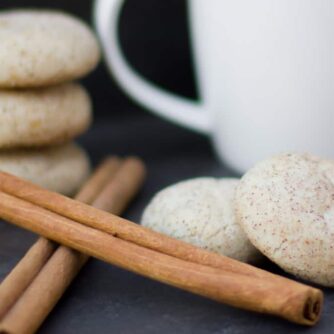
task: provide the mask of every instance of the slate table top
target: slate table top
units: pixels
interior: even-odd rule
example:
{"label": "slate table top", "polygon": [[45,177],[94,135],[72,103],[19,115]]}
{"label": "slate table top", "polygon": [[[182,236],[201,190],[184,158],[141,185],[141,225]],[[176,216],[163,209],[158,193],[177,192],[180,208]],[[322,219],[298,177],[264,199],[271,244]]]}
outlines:
{"label": "slate table top", "polygon": [[[286,333],[329,334],[334,332],[334,290],[325,290],[325,306],[320,323],[313,328],[309,329],[276,318],[251,313],[220,304],[147,279],[93,259],[85,267],[41,328],[40,333],[60,333],[64,334],[81,333],[130,333],[134,334],[151,333],[159,333],[202,334],[206,333],[237,334],[244,333],[253,334],[277,334]],[[217,161],[207,139],[149,116],[141,115],[133,119],[120,119],[116,122],[101,121],[96,123],[90,131],[79,140],[87,148],[95,164],[107,154],[118,154],[122,155],[135,154],[141,156],[146,162],[148,169],[148,177],[144,187],[125,214],[126,217],[138,222],[145,205],[156,191],[176,181],[197,176],[231,176],[235,175],[232,171]],[[36,239],[35,235],[0,221],[0,281]],[[281,273],[277,267],[267,261],[262,267]]]}

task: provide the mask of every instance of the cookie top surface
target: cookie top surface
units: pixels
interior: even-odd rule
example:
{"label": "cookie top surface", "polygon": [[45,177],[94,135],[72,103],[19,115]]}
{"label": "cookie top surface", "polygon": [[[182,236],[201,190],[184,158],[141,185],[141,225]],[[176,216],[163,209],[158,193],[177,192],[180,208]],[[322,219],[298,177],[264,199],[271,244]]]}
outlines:
{"label": "cookie top surface", "polygon": [[92,119],[91,101],[85,89],[79,84],[70,83],[45,88],[14,90],[0,90],[0,148],[11,148],[52,145],[65,142],[77,136],[86,130],[91,123]]}
{"label": "cookie top surface", "polygon": [[98,43],[90,28],[83,22],[76,18],[62,12],[41,10],[14,10],[10,11],[2,11],[0,15],[0,39],[1,43],[0,54],[0,87],[29,87],[50,85],[79,78],[91,71],[97,64],[100,58],[100,53]]}
{"label": "cookie top surface", "polygon": [[256,259],[258,255],[258,251],[250,244],[245,234],[235,222],[233,200],[235,188],[238,183],[238,179],[227,179],[199,178],[181,182],[174,185],[170,186],[156,194],[145,210],[142,219],[142,224],[157,231],[206,249],[244,261],[252,261]]}
{"label": "cookie top surface", "polygon": [[50,190],[69,195],[73,195],[87,178],[90,170],[90,164],[88,156],[82,148],[75,144],[68,144],[59,146],[35,150],[20,150],[4,151],[0,152],[0,170],[28,180]]}
{"label": "cookie top surface", "polygon": [[259,163],[242,178],[236,192],[236,214],[239,222],[253,244],[263,253],[285,270],[302,278],[328,286],[334,286],[334,162],[326,160],[307,154],[282,154]]}

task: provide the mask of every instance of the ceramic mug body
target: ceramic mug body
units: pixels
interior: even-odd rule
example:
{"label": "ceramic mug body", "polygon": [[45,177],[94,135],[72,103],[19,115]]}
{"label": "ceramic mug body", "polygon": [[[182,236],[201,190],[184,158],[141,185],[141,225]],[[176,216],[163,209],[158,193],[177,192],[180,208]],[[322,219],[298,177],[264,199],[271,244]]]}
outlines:
{"label": "ceramic mug body", "polygon": [[[165,117],[208,134],[212,136],[215,149],[221,159],[240,172],[244,172],[259,160],[283,151],[307,151],[330,158],[334,158],[334,146],[332,142],[332,126],[334,122],[334,29],[334,1],[327,0],[189,0],[189,12],[197,79],[201,97],[201,105],[172,95],[158,89],[131,71],[122,58],[116,39],[116,32],[110,32],[110,24],[117,25],[117,12],[122,1],[116,0],[98,0],[97,5],[97,26],[103,42],[107,59],[112,71],[121,84],[130,94],[144,105]],[[106,26],[107,21],[109,25],[108,33]]]}

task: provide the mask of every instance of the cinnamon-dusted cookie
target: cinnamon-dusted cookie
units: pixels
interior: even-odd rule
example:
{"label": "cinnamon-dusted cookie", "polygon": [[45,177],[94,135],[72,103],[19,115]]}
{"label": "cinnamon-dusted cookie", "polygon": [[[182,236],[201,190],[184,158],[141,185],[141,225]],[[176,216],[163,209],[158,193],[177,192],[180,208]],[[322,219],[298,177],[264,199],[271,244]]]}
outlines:
{"label": "cinnamon-dusted cookie", "polygon": [[259,253],[251,244],[248,240],[245,234],[235,220],[233,200],[235,189],[239,181],[234,179],[196,178],[198,179],[187,180],[168,187],[156,194],[145,210],[142,219],[142,224],[157,231],[214,252],[222,254],[243,261],[253,261],[258,258]]}
{"label": "cinnamon-dusted cookie", "polygon": [[91,104],[90,99],[85,89],[78,84],[65,84],[46,88],[18,90],[0,90],[0,148],[8,148],[38,146],[42,146],[61,143],[77,136],[86,130],[90,124],[92,119]]}
{"label": "cinnamon-dusted cookie", "polygon": [[285,270],[299,277],[327,286],[334,286],[334,162],[326,160],[307,154],[282,154],[259,163],[244,176],[240,182],[236,192],[236,212],[238,220],[251,241],[259,250]]}
{"label": "cinnamon-dusted cookie", "polygon": [[68,195],[73,195],[87,178],[90,170],[90,165],[88,156],[77,144],[67,144],[66,145],[49,148],[32,150],[34,149],[26,150],[7,151],[0,152],[0,170],[28,180],[48,189]]}
{"label": "cinnamon-dusted cookie", "polygon": [[98,64],[100,53],[97,41],[91,30],[85,23],[78,19],[62,12],[42,10],[12,10],[10,11],[2,11],[0,15],[0,39],[1,43],[0,52],[0,87],[31,87],[55,84],[79,78],[91,71]]}

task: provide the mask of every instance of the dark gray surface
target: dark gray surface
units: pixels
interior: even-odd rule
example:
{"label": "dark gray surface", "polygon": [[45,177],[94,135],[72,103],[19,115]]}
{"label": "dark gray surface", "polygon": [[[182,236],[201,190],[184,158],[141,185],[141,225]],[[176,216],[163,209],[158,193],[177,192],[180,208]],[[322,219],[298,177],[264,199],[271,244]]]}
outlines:
{"label": "dark gray surface", "polygon": [[[309,329],[291,324],[286,321],[239,310],[204,299],[141,277],[96,260],[91,260],[81,273],[40,330],[41,333],[60,333],[64,334],[77,333],[161,333],[224,333],[234,334],[245,333],[268,334],[295,333],[326,334],[333,333],[334,317],[334,294],[331,290],[326,291],[326,301],[322,319],[316,327]],[[105,155],[111,153],[124,154],[137,154],[143,157],[148,167],[148,179],[139,196],[126,213],[126,217],[138,221],[143,208],[149,199],[156,191],[173,182],[186,178],[206,175],[225,176],[234,174],[217,162],[212,153],[208,141],[204,138],[160,121],[152,117],[139,114],[140,118],[115,122],[96,124],[93,129],[80,140],[89,151],[95,163]],[[36,238],[33,234],[19,229],[4,222],[0,222],[0,280],[12,268]],[[264,267],[282,273],[273,265],[265,262]]]}

